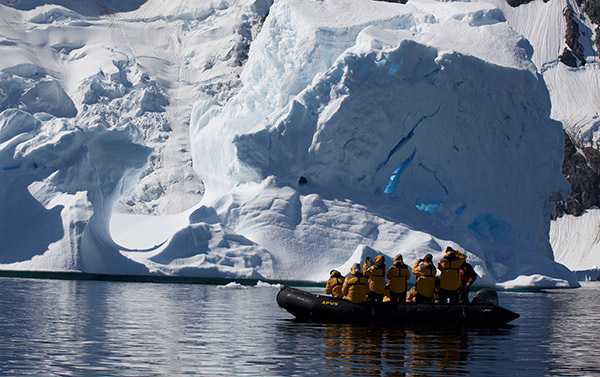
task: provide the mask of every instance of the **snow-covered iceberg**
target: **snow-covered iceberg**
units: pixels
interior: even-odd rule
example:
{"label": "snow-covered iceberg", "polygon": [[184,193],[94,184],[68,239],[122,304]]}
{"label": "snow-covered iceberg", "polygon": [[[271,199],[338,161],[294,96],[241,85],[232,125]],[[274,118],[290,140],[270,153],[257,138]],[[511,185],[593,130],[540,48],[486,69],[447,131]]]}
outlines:
{"label": "snow-covered iceberg", "polygon": [[[128,234],[126,224],[109,234],[110,211],[120,194],[130,193],[148,153],[127,123],[106,133],[123,144],[109,151],[124,163],[103,163],[90,150],[75,156],[92,164],[66,162],[78,160],[57,142],[41,142],[42,131],[52,125],[51,141],[63,132],[37,115],[11,114],[29,119],[21,126],[2,127],[11,132],[0,147],[6,197],[16,191],[24,199],[5,204],[7,214],[27,207],[26,220],[41,212],[55,228],[25,254],[17,250],[21,242],[31,242],[13,234],[3,215],[2,236],[9,238],[16,248],[4,253],[0,268],[65,269],[121,273],[152,273],[285,279],[324,280],[332,268],[343,268],[369,254],[382,253],[389,257],[401,252],[409,265],[428,252],[439,258],[447,244],[465,251],[484,285],[508,282],[513,285],[577,286],[575,276],[554,260],[547,236],[554,206],[569,190],[560,170],[563,142],[562,125],[550,118],[550,95],[532,60],[532,46],[507,24],[503,12],[488,3],[419,1],[402,4],[356,0],[279,0],[272,5],[258,37],[252,43],[240,80],[240,89],[227,101],[209,98],[197,101],[191,116],[190,135],[194,168],[207,189],[200,204],[182,213],[158,245],[147,251],[137,250],[134,238],[153,238]],[[30,173],[38,162],[29,156],[37,149],[46,163],[52,153],[59,154],[66,164],[37,176]],[[65,134],[101,142],[103,134],[64,125]],[[86,179],[98,166],[113,173],[99,181]],[[156,94],[159,107],[145,107],[146,111],[160,111],[165,102]],[[268,2],[255,2],[252,9],[264,9]],[[129,247],[117,246],[116,232]],[[119,72],[127,72],[121,63],[114,63]],[[161,94],[147,84],[144,91]],[[30,139],[31,153],[22,143]]]}
{"label": "snow-covered iceberg", "polygon": [[[561,125],[550,119],[550,96],[529,58],[532,47],[505,24],[501,11],[481,4],[418,2],[413,7],[365,2],[309,2],[283,1],[275,4],[259,38],[252,46],[239,95],[223,107],[203,103],[195,108],[192,126],[195,167],[206,183],[205,203],[214,206],[222,222],[268,249],[279,263],[278,277],[323,279],[330,268],[345,265],[358,245],[369,245],[390,256],[401,251],[410,262],[431,251],[438,258],[447,243],[468,251],[485,283],[494,283],[539,273],[573,283],[573,276],[567,269],[553,262],[548,239],[549,217],[556,201],[569,190],[560,172],[562,141]],[[330,54],[334,36],[343,35],[334,46],[341,54]],[[356,14],[367,15],[357,20]]]}

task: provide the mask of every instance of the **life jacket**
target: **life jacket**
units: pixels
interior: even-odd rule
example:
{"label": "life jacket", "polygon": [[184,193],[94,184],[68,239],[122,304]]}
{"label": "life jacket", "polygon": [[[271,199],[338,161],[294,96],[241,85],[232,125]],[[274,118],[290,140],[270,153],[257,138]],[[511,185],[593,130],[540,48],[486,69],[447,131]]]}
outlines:
{"label": "life jacket", "polygon": [[447,291],[456,291],[462,284],[459,269],[465,262],[465,255],[459,252],[447,252],[444,256],[438,263],[438,267],[441,271],[440,282],[440,288]]}
{"label": "life jacket", "polygon": [[375,264],[369,267],[365,268],[364,267],[365,275],[369,280],[369,290],[379,294],[383,294],[385,289],[385,274],[386,270],[384,264]]}
{"label": "life jacket", "polygon": [[408,268],[404,263],[400,262],[395,262],[388,271],[387,276],[389,280],[390,284],[390,291],[394,293],[401,293],[406,292],[407,288],[407,281],[410,277],[410,272]]}
{"label": "life jacket", "polygon": [[326,285],[325,292],[326,294],[330,294],[334,297],[339,298],[343,298],[344,296],[342,289],[345,279],[342,275],[338,277],[333,277],[328,280]]}
{"label": "life jacket", "polygon": [[368,280],[364,275],[360,274],[355,274],[357,275],[352,275],[345,279],[342,289],[343,295],[350,301],[354,303],[358,303],[365,302],[369,293],[369,284]]}
{"label": "life jacket", "polygon": [[431,263],[425,261],[420,264],[417,262],[414,266],[412,272],[417,276],[416,283],[415,287],[417,292],[422,296],[427,297],[432,297],[434,293],[435,285],[435,276],[437,272],[435,266]]}

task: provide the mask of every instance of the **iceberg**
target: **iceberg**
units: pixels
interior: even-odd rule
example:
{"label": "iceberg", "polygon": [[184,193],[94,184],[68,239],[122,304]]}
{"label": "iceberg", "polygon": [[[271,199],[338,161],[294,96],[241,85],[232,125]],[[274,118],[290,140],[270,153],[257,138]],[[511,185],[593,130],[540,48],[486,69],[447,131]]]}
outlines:
{"label": "iceberg", "polygon": [[[366,244],[389,256],[401,251],[410,262],[429,252],[438,258],[447,243],[467,251],[484,283],[492,284],[539,272],[575,286],[573,274],[553,261],[548,238],[549,219],[555,202],[569,192],[560,170],[562,146],[561,125],[550,118],[550,98],[542,77],[536,72],[522,38],[511,30],[495,8],[481,8],[483,4],[421,2],[405,7],[357,2],[346,8],[335,1],[308,4],[291,1],[276,2],[261,33],[251,48],[240,93],[224,106],[202,103],[194,109],[191,134],[196,169],[207,185],[204,203],[214,207],[223,223],[268,249],[276,259],[280,277],[324,279],[329,269],[347,264],[357,246]],[[318,53],[330,35],[349,34],[359,29],[355,38],[341,39],[339,57]],[[327,23],[332,17],[351,21],[356,13],[369,14],[368,27]],[[281,41],[286,29],[300,24],[289,40]],[[433,211],[418,211],[421,203],[435,203]],[[316,261],[307,271],[306,260]]]}
{"label": "iceberg", "polygon": [[[554,260],[548,234],[555,201],[563,199],[570,188],[561,173],[563,134],[561,124],[551,118],[551,95],[533,60],[533,47],[507,23],[504,12],[492,3],[422,1],[405,4],[356,0],[307,0],[239,1],[229,8],[215,0],[181,15],[184,4],[131,3],[129,24],[106,25],[101,18],[49,5],[25,11],[33,22],[82,29],[82,38],[49,43],[52,52],[77,67],[73,80],[49,80],[59,76],[39,62],[32,64],[22,55],[7,64],[0,79],[10,90],[0,101],[0,151],[2,208],[0,269],[73,270],[86,272],[323,281],[334,267],[345,273],[350,264],[378,252],[390,260],[399,252],[410,265],[429,252],[439,259],[447,245],[465,251],[484,285],[578,286],[574,274]],[[199,44],[158,40],[159,46],[186,45],[173,65],[147,47],[131,50],[123,36],[163,25],[179,25],[178,32]],[[160,190],[170,188],[177,165],[148,172],[148,168],[188,150],[204,191],[199,203],[177,191],[169,195]],[[114,210],[131,194],[148,209],[171,207],[179,210],[159,214],[142,229]],[[180,119],[183,100],[195,103],[189,120],[189,145],[181,142],[167,151],[171,119]],[[108,33],[122,54],[113,52],[88,30]],[[226,51],[215,50],[213,39],[226,40],[228,28],[236,31]],[[54,97],[43,101],[26,94],[31,92]],[[5,43],[0,48],[16,49],[19,44]],[[194,84],[192,66],[202,78]],[[94,57],[93,69],[83,65]],[[244,43],[255,37],[246,52]]]}

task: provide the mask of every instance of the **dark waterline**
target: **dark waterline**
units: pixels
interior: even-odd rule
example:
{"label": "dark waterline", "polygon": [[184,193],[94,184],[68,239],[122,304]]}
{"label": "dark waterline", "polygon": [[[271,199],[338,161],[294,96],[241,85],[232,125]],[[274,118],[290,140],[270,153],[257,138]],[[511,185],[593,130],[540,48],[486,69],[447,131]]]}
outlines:
{"label": "dark waterline", "polygon": [[271,284],[284,284],[290,286],[306,287],[325,286],[325,282],[317,282],[297,280],[282,280],[260,279],[238,278],[210,277],[172,276],[155,274],[143,275],[123,275],[107,274],[89,273],[73,271],[37,271],[15,270],[0,270],[0,277],[35,279],[64,280],[74,280],[97,281],[152,283],[179,284],[195,284],[224,285],[233,282],[245,285],[256,285],[259,281]]}
{"label": "dark waterline", "polygon": [[[195,285],[0,278],[0,375],[5,376],[296,376],[322,375],[335,376],[383,375],[388,376],[482,375],[503,376],[600,376],[597,355],[600,291],[600,283],[584,283],[582,288],[541,292],[500,292],[500,304],[522,315],[512,326],[494,329],[356,326],[298,323],[274,303],[278,288],[269,286],[234,289],[211,285]],[[311,288],[320,293],[323,288]]]}

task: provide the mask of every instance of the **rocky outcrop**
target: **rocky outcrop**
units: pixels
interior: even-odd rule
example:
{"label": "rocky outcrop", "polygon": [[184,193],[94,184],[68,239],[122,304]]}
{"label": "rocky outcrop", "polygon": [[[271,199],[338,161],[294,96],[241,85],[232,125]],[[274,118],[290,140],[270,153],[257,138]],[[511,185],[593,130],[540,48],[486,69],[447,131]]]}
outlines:
{"label": "rocky outcrop", "polygon": [[583,6],[583,10],[588,16],[592,22],[596,25],[594,43],[597,51],[600,51],[600,0],[586,0]]}
{"label": "rocky outcrop", "polygon": [[557,203],[557,215],[562,216],[563,214],[580,215],[584,210],[594,206],[600,206],[600,152],[596,149],[589,147],[578,148],[573,142],[569,136],[565,134],[564,161],[563,160],[562,172],[570,184],[572,192],[566,201]]}
{"label": "rocky outcrop", "polygon": [[565,47],[562,53],[559,57],[559,60],[564,64],[571,67],[578,67],[586,64],[585,56],[583,48],[579,41],[579,37],[580,33],[579,29],[579,25],[576,18],[576,14],[570,6],[567,6],[564,11],[564,15],[566,24],[565,40],[568,47]]}
{"label": "rocky outcrop", "polygon": [[509,5],[512,7],[517,7],[521,5],[526,4],[534,0],[507,0],[508,5]]}

